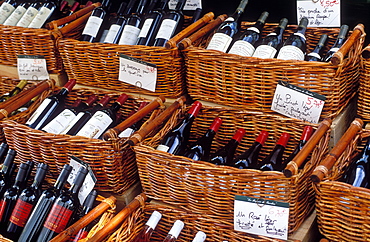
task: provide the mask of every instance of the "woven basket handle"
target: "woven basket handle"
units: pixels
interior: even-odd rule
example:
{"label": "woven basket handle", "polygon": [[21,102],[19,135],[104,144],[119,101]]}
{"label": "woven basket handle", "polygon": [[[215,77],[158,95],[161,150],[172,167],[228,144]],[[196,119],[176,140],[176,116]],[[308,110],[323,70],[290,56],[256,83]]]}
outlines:
{"label": "woven basket handle", "polygon": [[116,200],[117,199],[113,196],[108,197],[110,198],[105,199],[97,206],[89,212],[89,213],[85,215],[72,225],[59,234],[51,240],[49,241],[52,242],[62,242],[67,241],[73,236],[81,229],[85,227],[101,215],[110,208],[114,206],[115,206]]}
{"label": "woven basket handle", "polygon": [[334,54],[331,60],[331,63],[335,66],[336,66],[342,63],[344,59],[345,55],[346,56],[350,49],[355,43],[359,38],[365,34],[364,25],[362,24],[358,24],[354,29],[352,33],[339,50],[335,53]]}
{"label": "woven basket handle", "polygon": [[330,118],[325,118],[320,124],[314,133],[308,141],[304,146],[298,153],[294,158],[293,160],[288,163],[284,171],[284,175],[289,178],[290,177],[297,174],[298,172],[298,168],[303,164],[306,159],[316,146],[324,135],[325,135],[328,129],[330,128],[332,121]]}
{"label": "woven basket handle", "polygon": [[172,38],[166,42],[165,47],[168,49],[175,48],[178,42],[182,40],[184,38],[190,35],[195,32],[202,27],[212,20],[214,17],[214,13],[212,12],[210,12],[204,15],[204,16],[181,31]]}
{"label": "woven basket handle", "polygon": [[329,171],[333,166],[337,160],[356,135],[362,128],[363,124],[364,124],[362,120],[358,118],[356,118],[351,124],[350,126],[337,143],[326,157],[320,163],[314,170],[311,176],[311,180],[315,183],[319,183],[320,182],[328,175]]}

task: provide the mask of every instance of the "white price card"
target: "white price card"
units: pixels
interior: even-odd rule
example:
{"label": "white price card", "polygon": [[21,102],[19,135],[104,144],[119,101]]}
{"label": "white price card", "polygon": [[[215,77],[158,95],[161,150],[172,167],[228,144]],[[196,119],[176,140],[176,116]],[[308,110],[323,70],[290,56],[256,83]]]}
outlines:
{"label": "white price card", "polygon": [[341,23],[341,15],[340,0],[297,0],[297,17],[298,21],[303,17],[307,17],[309,21],[308,26],[311,27],[340,27]]}
{"label": "white price card", "polygon": [[17,62],[17,66],[19,79],[30,80],[45,80],[49,79],[49,74],[47,70],[46,60],[45,60],[44,56],[38,55],[18,55]]}
{"label": "white price card", "polygon": [[258,235],[287,240],[288,236],[289,206],[289,203],[275,201],[255,198],[244,196],[240,196],[236,195],[234,203],[234,230],[245,232]]}
{"label": "white price card", "polygon": [[119,76],[119,80],[153,92],[155,92],[156,87],[157,75],[157,68],[155,64],[154,64],[121,54],[120,57]]}
{"label": "white price card", "polygon": [[[200,0],[187,0],[183,9],[184,10],[196,10],[198,8],[202,8],[202,1]],[[170,0],[168,4],[169,8],[169,9],[174,10],[177,4],[178,0]]]}
{"label": "white price card", "polygon": [[78,158],[74,156],[71,156],[70,163],[71,168],[72,166],[72,170],[67,180],[70,185],[74,182],[76,175],[81,166],[85,167],[88,171],[88,174],[87,174],[83,183],[79,191],[78,197],[80,201],[80,205],[81,203],[82,205],[86,198],[93,189],[97,180],[90,166],[89,165]]}
{"label": "white price card", "polygon": [[289,117],[294,118],[313,123],[318,123],[321,115],[322,110],[324,106],[326,97],[322,95],[315,93],[301,87],[296,86],[288,83],[284,81],[278,81],[271,107],[271,111],[272,110]]}

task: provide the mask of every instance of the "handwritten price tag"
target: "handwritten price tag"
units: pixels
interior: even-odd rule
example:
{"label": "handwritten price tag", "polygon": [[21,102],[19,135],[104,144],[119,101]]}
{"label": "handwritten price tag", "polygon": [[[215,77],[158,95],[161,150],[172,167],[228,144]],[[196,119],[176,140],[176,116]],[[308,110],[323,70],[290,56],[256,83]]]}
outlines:
{"label": "handwritten price tag", "polygon": [[157,69],[155,64],[150,63],[131,57],[121,54],[120,59],[119,80],[153,92],[155,92],[156,87],[157,75]]}
{"label": "handwritten price tag", "polygon": [[[202,8],[201,0],[187,0],[186,2],[183,10],[196,10],[198,8]],[[168,4],[169,8],[169,9],[174,10],[177,4],[178,0],[170,0]]]}
{"label": "handwritten price tag", "polygon": [[279,81],[275,91],[271,107],[271,111],[272,110],[292,118],[294,118],[313,123],[318,123],[322,110],[324,106],[326,97],[322,95],[315,93],[300,87],[289,84],[283,81]]}
{"label": "handwritten price tag", "polygon": [[49,79],[49,75],[47,69],[46,61],[44,57],[39,55],[18,55],[17,62],[17,66],[19,79],[32,80],[45,80]]}
{"label": "handwritten price tag", "polygon": [[303,17],[307,17],[309,21],[308,27],[340,27],[341,23],[340,12],[341,12],[340,7],[340,0],[297,0],[297,17],[299,21]]}
{"label": "handwritten price tag", "polygon": [[289,207],[289,203],[280,202],[269,200],[258,199],[250,197],[244,196],[235,196],[234,207],[234,229],[238,231],[275,238],[287,240],[288,236]]}

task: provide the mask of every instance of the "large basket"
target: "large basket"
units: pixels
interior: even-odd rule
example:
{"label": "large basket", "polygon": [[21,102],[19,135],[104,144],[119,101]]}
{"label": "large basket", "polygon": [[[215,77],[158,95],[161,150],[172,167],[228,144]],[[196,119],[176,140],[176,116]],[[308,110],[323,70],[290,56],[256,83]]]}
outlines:
{"label": "large basket", "polygon": [[[365,58],[362,54],[361,59],[361,68],[359,85],[358,100],[357,105],[358,103],[357,113],[363,120],[369,122],[370,120],[370,107],[369,103],[370,81],[370,60],[367,58],[370,56],[365,56]],[[363,54],[369,51],[370,49],[370,45],[364,48],[363,53]]]}
{"label": "large basket", "polygon": [[[320,139],[320,144],[316,146],[310,160],[298,174],[288,178],[284,176],[282,172],[266,172],[250,169],[240,170],[235,168],[214,165],[204,161],[194,162],[188,158],[169,154],[155,149],[166,133],[177,123],[178,119],[174,118],[155,137],[146,140],[139,145],[134,147],[136,154],[140,178],[144,191],[150,198],[176,205],[188,211],[203,214],[207,214],[229,225],[228,229],[233,231],[233,202],[236,195],[248,196],[290,203],[289,232],[295,231],[312,210],[314,202],[314,193],[308,177],[315,165],[326,150],[329,138],[327,133]],[[289,132],[291,136],[285,155],[290,153],[299,139],[305,123],[297,120],[280,116],[221,107],[203,107],[194,122],[191,136],[193,141],[206,131],[216,116],[222,117],[223,122],[215,138],[212,149],[214,151],[222,145],[225,145],[239,127],[246,128],[246,134],[238,148],[237,153],[242,152],[254,142],[255,136],[262,130],[268,130],[270,135],[262,151],[261,157],[265,156],[273,147],[282,132]]]}
{"label": "large basket", "polygon": [[[338,66],[331,63],[255,58],[257,57],[245,57],[197,47],[189,47],[184,50],[186,65],[186,78],[189,95],[194,99],[199,99],[254,111],[272,112],[271,107],[272,101],[278,80],[282,80],[320,94],[326,97],[325,105],[322,112],[323,117],[337,114],[348,102],[354,95],[358,88],[359,66],[359,56],[363,43],[365,34],[363,33],[352,45],[348,54]],[[307,52],[312,51],[322,34],[327,34],[329,39],[325,52],[332,45],[338,34],[339,28],[308,28],[306,32],[307,42]],[[273,31],[277,24],[266,24],[263,32],[263,36]],[[295,30],[297,26],[288,26],[285,32],[285,38]],[[243,30],[252,23],[243,23]]]}

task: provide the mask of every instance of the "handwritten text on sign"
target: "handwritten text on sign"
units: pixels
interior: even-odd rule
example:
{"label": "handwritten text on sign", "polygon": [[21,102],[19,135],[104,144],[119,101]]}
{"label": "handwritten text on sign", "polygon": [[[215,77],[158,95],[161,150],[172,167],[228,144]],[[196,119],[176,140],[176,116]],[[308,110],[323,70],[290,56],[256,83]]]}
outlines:
{"label": "handwritten text on sign", "polygon": [[258,235],[266,236],[281,239],[287,239],[288,235],[289,205],[288,203],[274,201],[270,200],[258,199],[250,197],[236,195],[234,203],[234,230],[240,231]]}
{"label": "handwritten text on sign", "polygon": [[297,18],[300,19],[303,17],[307,17],[309,21],[308,26],[311,27],[340,27],[341,23],[340,14],[340,0],[297,0]]}
{"label": "handwritten text on sign", "polygon": [[275,91],[271,107],[271,111],[272,110],[292,118],[294,118],[313,123],[318,123],[323,108],[325,103],[325,96],[315,93],[297,86],[292,85],[282,81],[279,81]]}
{"label": "handwritten text on sign", "polygon": [[39,55],[18,55],[17,62],[17,66],[19,79],[32,80],[45,80],[49,79],[49,75],[47,69],[46,61],[44,57]]}
{"label": "handwritten text on sign", "polygon": [[119,80],[153,92],[155,92],[156,87],[157,75],[157,69],[155,64],[150,63],[131,57],[121,54],[120,57],[119,76]]}
{"label": "handwritten text on sign", "polygon": [[[198,8],[202,8],[201,0],[187,0],[185,5],[183,9],[184,10],[196,10]],[[178,0],[170,0],[168,4],[169,5],[169,9],[173,9],[173,11],[176,7]]]}

